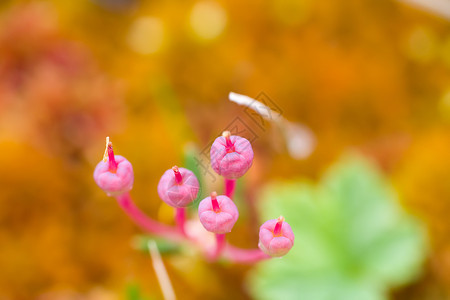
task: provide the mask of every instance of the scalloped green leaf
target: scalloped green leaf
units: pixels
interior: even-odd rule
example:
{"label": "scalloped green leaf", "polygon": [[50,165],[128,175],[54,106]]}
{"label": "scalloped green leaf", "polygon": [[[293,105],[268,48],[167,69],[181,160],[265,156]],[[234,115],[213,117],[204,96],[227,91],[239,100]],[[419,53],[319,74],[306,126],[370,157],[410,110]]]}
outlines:
{"label": "scalloped green leaf", "polygon": [[282,214],[292,227],[296,237],[295,244],[289,254],[280,259],[273,259],[258,265],[249,277],[250,290],[257,299],[336,300],[366,300],[387,299],[388,289],[412,281],[420,272],[427,248],[425,230],[419,221],[405,212],[399,204],[395,193],[381,173],[369,162],[359,157],[346,157],[330,168],[317,186],[305,181],[273,184],[266,188],[262,196],[260,213],[263,219],[273,219]]}

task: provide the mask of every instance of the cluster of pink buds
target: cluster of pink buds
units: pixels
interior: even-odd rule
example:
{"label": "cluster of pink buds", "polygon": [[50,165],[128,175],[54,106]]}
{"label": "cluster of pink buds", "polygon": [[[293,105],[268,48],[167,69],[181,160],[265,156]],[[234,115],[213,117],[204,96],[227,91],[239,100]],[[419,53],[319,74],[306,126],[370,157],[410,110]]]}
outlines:
{"label": "cluster of pink buds", "polygon": [[[211,259],[216,259],[221,255],[232,261],[239,262],[254,262],[271,257],[278,257],[286,255],[292,247],[294,242],[294,235],[288,223],[285,222],[283,217],[265,222],[260,228],[258,249],[241,249],[227,244],[225,234],[230,233],[239,216],[238,209],[232,199],[237,179],[243,176],[250,168],[253,162],[253,152],[250,142],[245,138],[231,135],[227,130],[212,143],[210,154],[212,167],[218,174],[224,176],[225,195],[219,195],[214,191],[206,198],[201,201],[198,208],[199,221],[207,231],[216,234],[216,246],[213,253],[205,251]],[[176,241],[190,240],[190,236],[186,232],[185,228],[186,214],[186,207],[192,204],[197,197],[200,188],[198,179],[192,171],[175,166],[168,170],[162,175],[157,188],[159,197],[167,204],[175,208],[175,220],[177,227],[166,225],[152,219],[135,206],[129,193],[132,188],[134,178],[132,166],[124,157],[114,154],[111,143],[107,137],[105,153],[102,161],[98,164],[94,172],[94,179],[98,186],[106,192],[108,196],[114,196],[123,210],[127,213],[134,222],[150,233]]]}

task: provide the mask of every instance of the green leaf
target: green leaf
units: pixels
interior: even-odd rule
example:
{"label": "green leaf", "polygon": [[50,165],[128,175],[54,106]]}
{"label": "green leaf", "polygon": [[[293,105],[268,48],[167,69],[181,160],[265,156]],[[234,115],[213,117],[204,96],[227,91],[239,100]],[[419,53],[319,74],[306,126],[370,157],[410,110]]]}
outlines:
{"label": "green leaf", "polygon": [[184,146],[184,167],[192,171],[198,179],[200,188],[197,197],[193,202],[194,203],[187,208],[192,212],[197,211],[200,200],[206,197],[204,193],[208,191],[204,191],[205,183],[204,176],[202,175],[204,172],[204,167],[205,161],[199,156],[200,150],[192,142]]}
{"label": "green leaf", "polygon": [[140,287],[136,284],[131,284],[131,283],[126,286],[126,299],[131,300],[142,300],[141,295]]}
{"label": "green leaf", "polygon": [[426,239],[423,227],[417,220],[403,211],[392,189],[377,169],[362,158],[348,157],[343,159],[329,170],[317,186],[305,181],[273,184],[263,192],[261,204],[261,215],[263,219],[273,219],[283,214],[295,233],[295,244],[291,251],[283,258],[270,260],[257,266],[249,278],[252,293],[258,299],[264,299],[351,300],[365,300],[386,299],[389,288],[410,282],[418,274],[426,254]]}
{"label": "green leaf", "polygon": [[162,254],[176,253],[180,251],[180,246],[177,244],[171,242],[164,239],[155,238],[150,236],[144,235],[137,235],[133,238],[132,243],[132,245],[135,249],[148,253],[149,249],[148,248],[148,244],[149,240],[153,240],[157,243],[158,251]]}
{"label": "green leaf", "polygon": [[145,297],[142,294],[142,293],[141,289],[138,283],[134,282],[131,282],[127,284],[125,288],[125,295],[126,295],[125,299],[130,300],[146,300],[155,299],[152,297],[153,298]]}

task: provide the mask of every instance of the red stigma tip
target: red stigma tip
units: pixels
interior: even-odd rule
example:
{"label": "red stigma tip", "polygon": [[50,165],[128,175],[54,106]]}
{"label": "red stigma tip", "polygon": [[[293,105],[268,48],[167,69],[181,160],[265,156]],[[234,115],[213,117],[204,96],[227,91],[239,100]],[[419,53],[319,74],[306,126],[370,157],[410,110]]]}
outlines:
{"label": "red stigma tip", "polygon": [[235,150],[234,146],[230,138],[231,134],[230,131],[224,131],[222,134],[226,141],[226,148],[228,153],[234,152]]}
{"label": "red stigma tip", "polygon": [[109,161],[109,171],[112,173],[116,173],[118,165],[115,159],[114,152],[112,147],[112,143],[109,138],[110,137],[106,137],[106,146],[103,158],[104,163],[105,162]]}
{"label": "red stigma tip", "polygon": [[173,166],[172,169],[174,173],[175,177],[175,180],[177,184],[182,184],[183,180],[181,173],[180,173],[178,168],[177,166]]}
{"label": "red stigma tip", "polygon": [[214,190],[214,192],[211,192],[211,198],[212,206],[215,213],[216,211],[216,213],[220,212],[220,207],[217,200],[217,194]]}
{"label": "red stigma tip", "polygon": [[273,234],[275,235],[273,236],[281,236],[282,230],[282,225],[284,221],[285,220],[283,216],[280,216],[277,220],[277,222],[275,226]]}

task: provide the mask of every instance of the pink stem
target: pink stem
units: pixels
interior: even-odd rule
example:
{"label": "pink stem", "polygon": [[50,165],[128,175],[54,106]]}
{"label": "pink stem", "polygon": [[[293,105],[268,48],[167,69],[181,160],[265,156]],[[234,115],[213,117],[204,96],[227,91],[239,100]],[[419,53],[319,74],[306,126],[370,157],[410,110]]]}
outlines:
{"label": "pink stem", "polygon": [[129,193],[126,193],[116,197],[117,200],[120,206],[129,217],[138,225],[143,229],[152,234],[172,240],[177,242],[183,239],[183,235],[179,231],[172,227],[163,224],[150,218],[137,207],[133,202]]}
{"label": "pink stem", "polygon": [[243,249],[235,247],[231,245],[227,244],[223,252],[223,256],[233,262],[238,263],[246,263],[250,264],[258,262],[267,259],[271,258],[272,257],[268,255],[263,252],[259,249]]}
{"label": "pink stem", "polygon": [[176,208],[176,212],[175,221],[177,226],[179,230],[183,236],[186,236],[186,233],[184,228],[186,219],[186,208]]}
{"label": "pink stem", "polygon": [[225,234],[216,234],[216,246],[215,251],[212,258],[214,260],[216,260],[221,254],[226,245]]}
{"label": "pink stem", "polygon": [[[116,197],[119,204],[126,214],[139,226],[146,231],[150,233],[170,240],[176,242],[180,242],[186,239],[180,231],[170,226],[165,225],[146,216],[133,202],[129,193],[126,193]],[[225,239],[225,235],[216,235],[216,240],[217,242],[215,252],[212,257],[216,259],[221,255],[231,261],[237,263],[244,263],[251,264],[270,258],[270,256],[257,249],[243,249],[232,246],[226,243]]]}
{"label": "pink stem", "polygon": [[225,188],[225,195],[230,198],[232,199],[233,198],[236,184],[236,179],[229,179],[225,178],[224,180]]}

